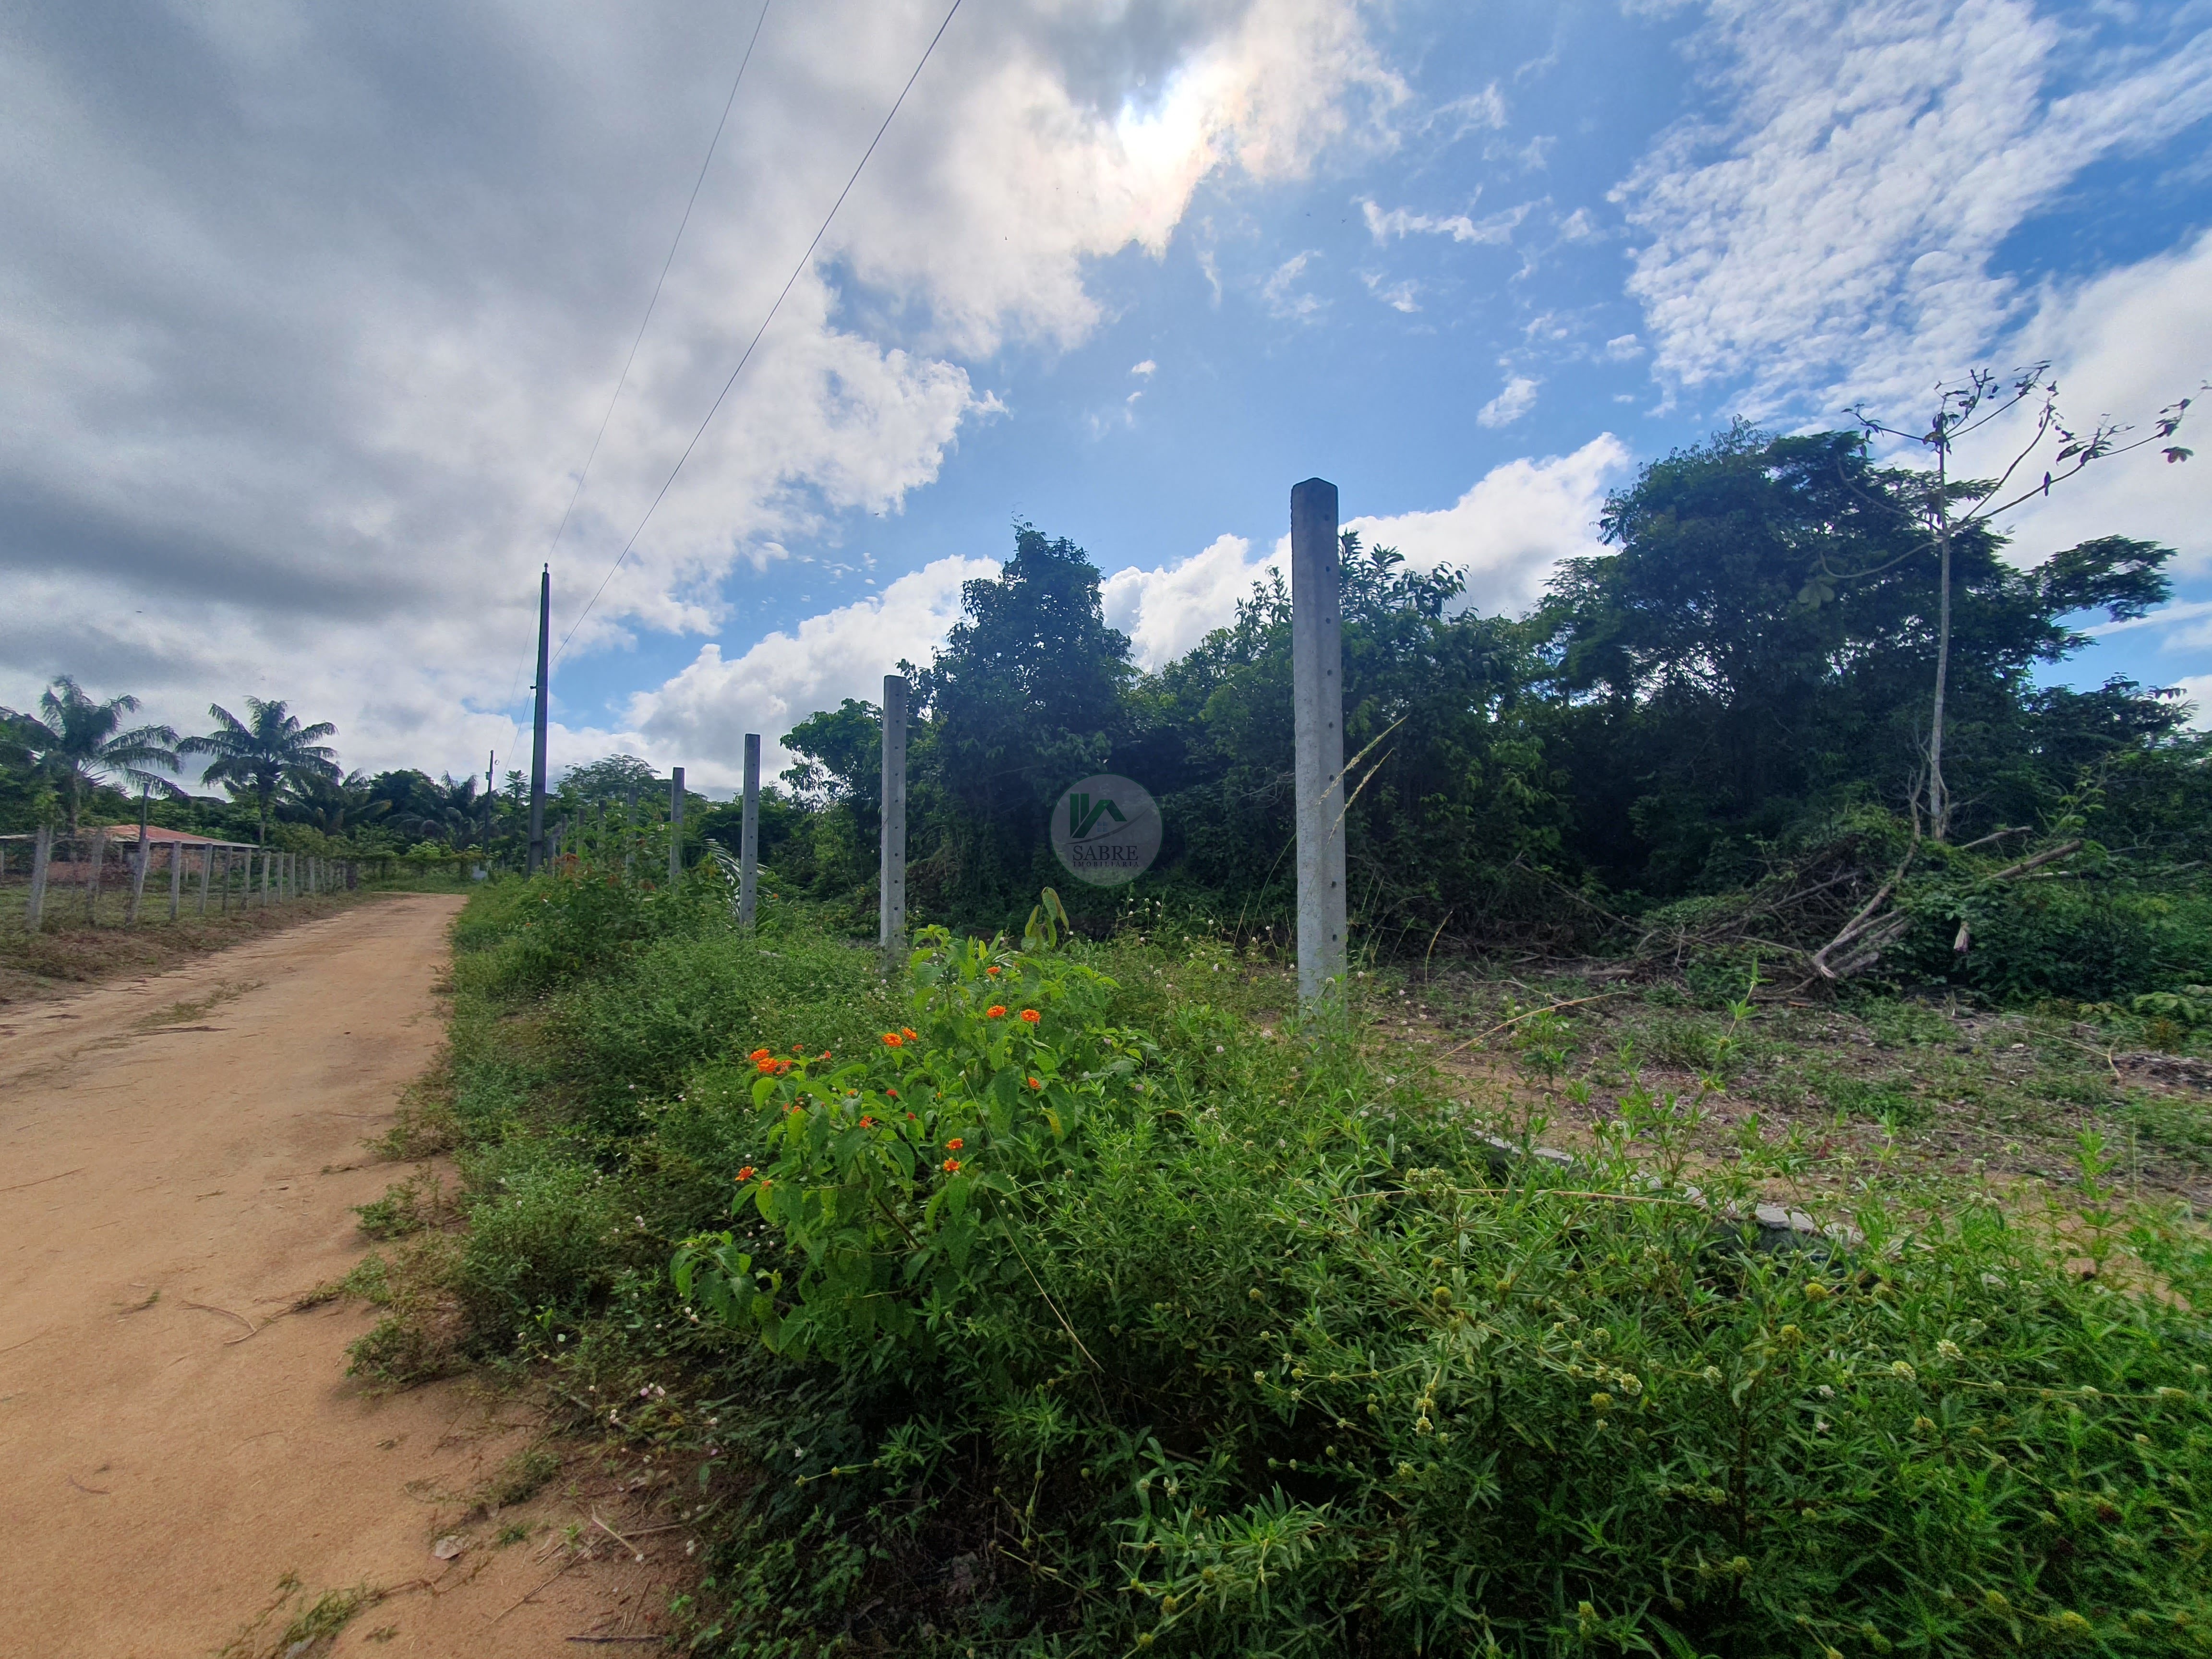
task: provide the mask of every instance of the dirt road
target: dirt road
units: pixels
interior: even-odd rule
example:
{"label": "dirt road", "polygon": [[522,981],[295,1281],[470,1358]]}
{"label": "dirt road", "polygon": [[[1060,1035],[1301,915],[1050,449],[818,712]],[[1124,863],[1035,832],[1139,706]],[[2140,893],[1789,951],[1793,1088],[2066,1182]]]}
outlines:
{"label": "dirt road", "polygon": [[[343,1275],[366,1249],[350,1211],[407,1171],[370,1158],[362,1142],[388,1123],[400,1089],[432,1061],[442,1036],[437,994],[456,898],[414,896],[375,901],[155,977],[13,1010],[0,1024],[0,1655],[58,1659],[150,1659],[283,1652],[296,1620],[324,1592],[362,1586],[390,1593],[305,1654],[500,1656],[566,1652],[568,1634],[609,1627],[607,1607],[638,1592],[561,1545],[556,1517],[540,1506],[528,1536],[499,1546],[486,1522],[471,1529],[467,1495],[532,1435],[521,1408],[450,1382],[378,1400],[344,1379],[345,1346],[373,1323],[374,1311],[345,1301],[291,1312],[304,1291]],[[449,1560],[431,1547],[450,1528],[468,1547]]]}

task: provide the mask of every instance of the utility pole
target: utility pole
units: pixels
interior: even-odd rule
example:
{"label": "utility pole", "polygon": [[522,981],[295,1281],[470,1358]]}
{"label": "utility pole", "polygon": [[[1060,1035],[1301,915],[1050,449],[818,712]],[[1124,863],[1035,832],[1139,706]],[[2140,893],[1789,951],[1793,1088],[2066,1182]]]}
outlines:
{"label": "utility pole", "polygon": [[1346,837],[1342,714],[1340,556],[1338,489],[1333,483],[1314,477],[1294,486],[1291,494],[1291,557],[1295,817],[1297,841],[1297,960],[1300,1000],[1310,1004],[1342,988],[1346,951]]}
{"label": "utility pole", "polygon": [[533,746],[528,825],[527,873],[535,876],[544,860],[544,822],[550,630],[550,563],[542,570],[533,727]]}
{"label": "utility pole", "polygon": [[741,927],[750,928],[754,923],[757,907],[760,750],[760,738],[757,733],[746,733],[744,738],[743,787],[738,916]]}
{"label": "utility pole", "polygon": [[685,772],[682,766],[672,768],[671,792],[671,808],[668,862],[668,878],[672,887],[680,881],[684,871],[682,837]]}
{"label": "utility pole", "polygon": [[493,833],[496,794],[495,775],[495,750],[489,750],[488,753],[483,837],[483,860],[488,872],[490,865],[492,852],[490,844]]}
{"label": "utility pole", "polygon": [[902,676],[889,675],[883,681],[879,890],[879,939],[885,976],[895,973],[905,940],[906,786],[908,683]]}
{"label": "utility pole", "polygon": [[149,861],[149,817],[150,784],[142,787],[142,798],[136,852],[132,871],[132,884],[126,919],[127,925],[135,927],[138,921]]}

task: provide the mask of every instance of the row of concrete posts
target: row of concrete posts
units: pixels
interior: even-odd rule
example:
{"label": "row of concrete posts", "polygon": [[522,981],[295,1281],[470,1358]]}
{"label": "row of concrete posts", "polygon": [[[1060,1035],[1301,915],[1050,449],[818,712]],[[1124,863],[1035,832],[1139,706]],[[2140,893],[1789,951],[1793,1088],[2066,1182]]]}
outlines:
{"label": "row of concrete posts", "polygon": [[[1311,1003],[1341,984],[1346,964],[1346,918],[1339,499],[1335,485],[1316,477],[1294,486],[1291,501],[1297,966],[1301,1000]],[[879,941],[885,974],[894,972],[907,938],[906,897],[908,682],[895,673],[883,680],[879,869]],[[542,574],[530,815],[529,871],[535,874],[549,855],[544,819],[550,630],[550,569]],[[753,925],[757,906],[760,738],[750,732],[744,738],[744,787],[738,901],[741,926]],[[672,777],[668,874],[672,883],[681,878],[684,769],[675,768]]]}

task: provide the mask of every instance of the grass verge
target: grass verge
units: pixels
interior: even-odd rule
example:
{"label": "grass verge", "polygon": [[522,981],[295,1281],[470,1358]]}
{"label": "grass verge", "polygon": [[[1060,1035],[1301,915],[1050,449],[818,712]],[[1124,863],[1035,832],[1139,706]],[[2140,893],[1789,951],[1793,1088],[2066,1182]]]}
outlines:
{"label": "grass verge", "polygon": [[[696,1651],[734,1654],[1795,1654],[2201,1653],[2212,1624],[2203,1568],[2212,1249],[2182,1194],[2131,1190],[2104,1125],[2128,1097],[2072,1101],[2067,1066],[2005,1077],[2007,1096],[2097,1113],[2032,1207],[1982,1171],[1818,1151],[1786,1116],[1786,1090],[1889,1136],[1943,1121],[1976,1072],[1950,1012],[1895,1005],[1804,1011],[1623,996],[1601,1045],[1557,989],[1363,980],[1335,1015],[1291,1016],[1279,971],[1201,938],[1064,947],[1048,922],[1020,946],[927,939],[901,985],[783,908],[742,938],[710,874],[672,892],[550,878],[481,893],[459,921],[451,1070],[439,1104],[457,1139],[465,1229],[408,1238],[379,1269],[394,1333],[364,1340],[396,1374],[426,1352],[540,1379],[575,1430],[621,1441],[680,1471],[667,1502],[714,1518],[700,1583],[680,1601]],[[1747,1220],[1780,1188],[1839,1231],[1779,1236]],[[1787,1025],[1802,1014],[1880,1034],[1875,1065]],[[1565,1130],[1573,1163],[1528,1155]]]}

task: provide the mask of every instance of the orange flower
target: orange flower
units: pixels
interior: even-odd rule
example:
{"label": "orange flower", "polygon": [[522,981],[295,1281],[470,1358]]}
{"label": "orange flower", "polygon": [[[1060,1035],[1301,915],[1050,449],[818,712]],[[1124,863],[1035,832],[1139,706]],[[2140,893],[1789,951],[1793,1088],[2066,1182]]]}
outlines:
{"label": "orange flower", "polygon": [[860,1120],[860,1127],[866,1128],[871,1128],[875,1127],[875,1121],[872,1116],[863,1115]]}
{"label": "orange flower", "polygon": [[986,1018],[991,1019],[1001,1018],[1007,1012],[1004,1005],[993,1005],[986,1010]]}
{"label": "orange flower", "polygon": [[763,1054],[757,1060],[757,1070],[763,1074],[773,1074],[778,1063],[772,1055]]}
{"label": "orange flower", "polygon": [[944,1171],[949,1175],[957,1174],[962,1167],[959,1160],[948,1158],[941,1166]]}
{"label": "orange flower", "polygon": [[915,1113],[910,1111],[906,1114],[907,1120],[910,1121],[916,1121]]}
{"label": "orange flower", "polygon": [[775,1061],[775,1074],[780,1076],[787,1073],[792,1068],[792,1061],[786,1060]]}
{"label": "orange flower", "polygon": [[1038,1078],[1032,1076],[1027,1079],[1029,1085],[1034,1090],[1041,1090],[1043,1085]]}
{"label": "orange flower", "polygon": [[825,1050],[817,1057],[821,1060],[826,1061],[831,1059],[831,1051]]}
{"label": "orange flower", "polygon": [[902,1036],[908,1041],[918,1041],[918,1034],[911,1028],[901,1027]]}
{"label": "orange flower", "polygon": [[750,1053],[747,1057],[757,1062],[771,1056],[771,1051],[764,1047],[757,1048]]}
{"label": "orange flower", "polygon": [[804,1055],[804,1044],[794,1044],[792,1048],[792,1053],[795,1055]]}
{"label": "orange flower", "polygon": [[963,1148],[963,1139],[956,1137],[950,1139],[945,1143],[949,1151],[957,1152]]}
{"label": "orange flower", "polygon": [[898,1098],[897,1090],[887,1087],[884,1091],[887,1097],[895,1099]]}
{"label": "orange flower", "polygon": [[1034,1025],[1040,1022],[1042,1016],[1038,1012],[1033,1009],[1024,1009],[1018,1017],[1025,1023]]}
{"label": "orange flower", "polygon": [[746,1164],[738,1172],[736,1179],[738,1183],[741,1184],[750,1180],[756,1173],[755,1166]]}
{"label": "orange flower", "polygon": [[895,1048],[902,1046],[904,1039],[897,1032],[887,1032],[882,1035],[882,1041],[884,1045]]}
{"label": "orange flower", "polygon": [[986,969],[987,975],[994,977],[1000,975],[1003,970],[1001,967],[996,964],[988,966]]}

